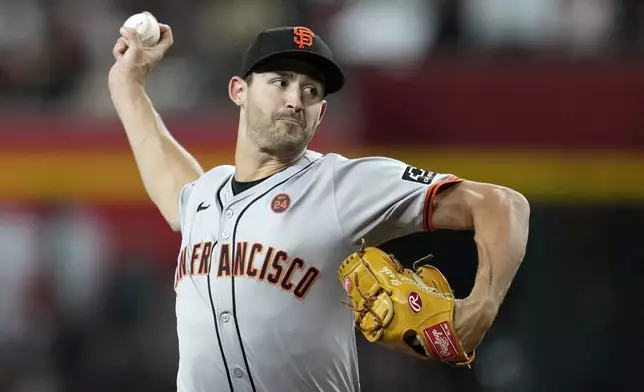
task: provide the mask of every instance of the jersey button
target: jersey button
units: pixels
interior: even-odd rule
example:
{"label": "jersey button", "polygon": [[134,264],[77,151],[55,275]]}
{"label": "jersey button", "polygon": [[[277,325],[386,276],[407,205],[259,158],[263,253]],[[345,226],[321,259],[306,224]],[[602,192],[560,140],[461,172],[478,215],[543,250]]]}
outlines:
{"label": "jersey button", "polygon": [[229,232],[225,231],[222,233],[222,237],[225,239],[228,239],[230,235]]}
{"label": "jersey button", "polygon": [[221,316],[221,320],[225,323],[229,322],[230,320],[230,314],[226,312],[224,312]]}
{"label": "jersey button", "polygon": [[233,375],[237,378],[242,378],[243,376],[243,372],[242,370],[238,368],[234,368],[233,371]]}
{"label": "jersey button", "polygon": [[230,218],[234,215],[233,214],[232,210],[227,210],[225,213],[226,217]]}

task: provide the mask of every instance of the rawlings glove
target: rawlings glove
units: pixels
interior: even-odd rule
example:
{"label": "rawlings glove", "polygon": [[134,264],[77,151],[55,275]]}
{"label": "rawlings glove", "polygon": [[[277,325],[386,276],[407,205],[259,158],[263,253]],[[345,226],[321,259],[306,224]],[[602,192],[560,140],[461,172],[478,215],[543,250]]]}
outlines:
{"label": "rawlings glove", "polygon": [[455,366],[468,366],[474,360],[474,351],[470,354],[465,353],[454,330],[454,308],[455,298],[449,284],[443,275],[437,268],[427,265],[415,267],[420,260],[413,264],[413,270],[404,268],[394,256],[374,247],[367,247],[363,239],[361,249],[347,257],[340,266],[338,276],[350,298],[351,302],[342,301],[354,311],[355,325],[368,341],[379,343],[415,356],[422,359],[434,359]]}

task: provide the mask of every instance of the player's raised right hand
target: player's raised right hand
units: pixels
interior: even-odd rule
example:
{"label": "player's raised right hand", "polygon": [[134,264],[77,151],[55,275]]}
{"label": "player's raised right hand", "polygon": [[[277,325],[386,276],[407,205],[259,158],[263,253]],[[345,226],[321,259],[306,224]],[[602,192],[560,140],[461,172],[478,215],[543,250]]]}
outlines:
{"label": "player's raised right hand", "polygon": [[113,54],[116,60],[109,73],[109,83],[111,87],[117,84],[130,83],[136,83],[143,85],[147,77],[152,70],[164,56],[167,51],[173,43],[173,36],[171,28],[167,25],[163,24],[159,24],[161,33],[159,41],[154,47],[144,47],[138,34],[135,29],[124,27],[120,29],[121,36],[117,41],[113,49]]}

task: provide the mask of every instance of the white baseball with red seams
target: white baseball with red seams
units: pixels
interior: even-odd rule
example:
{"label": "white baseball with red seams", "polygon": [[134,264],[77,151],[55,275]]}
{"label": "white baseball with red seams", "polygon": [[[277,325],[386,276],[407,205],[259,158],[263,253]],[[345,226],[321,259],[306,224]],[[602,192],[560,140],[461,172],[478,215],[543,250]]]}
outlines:
{"label": "white baseball with red seams", "polygon": [[[441,186],[461,181],[454,176],[423,171],[397,160],[381,157],[349,159],[337,154],[322,154],[308,150],[295,164],[235,195],[231,184],[236,168],[228,165],[215,167],[182,189],[179,200],[182,240],[175,276],[177,332],[179,343],[179,366],[176,390],[183,392],[358,392],[360,388],[353,312],[341,303],[348,298],[345,289],[356,283],[348,279],[341,283],[337,279],[338,266],[347,256],[360,248],[362,238],[374,247],[391,239],[431,228],[430,216],[433,199]],[[445,357],[453,353],[446,330],[427,330],[426,334],[434,349]],[[416,293],[408,301],[413,310],[422,309],[420,294]],[[429,289],[418,284],[419,291]]]}
{"label": "white baseball with red seams", "polygon": [[147,12],[144,12],[133,15],[127,19],[123,25],[123,27],[127,27],[135,29],[139,34],[143,47],[151,47],[156,45],[160,38],[160,27],[155,17],[151,14]]}

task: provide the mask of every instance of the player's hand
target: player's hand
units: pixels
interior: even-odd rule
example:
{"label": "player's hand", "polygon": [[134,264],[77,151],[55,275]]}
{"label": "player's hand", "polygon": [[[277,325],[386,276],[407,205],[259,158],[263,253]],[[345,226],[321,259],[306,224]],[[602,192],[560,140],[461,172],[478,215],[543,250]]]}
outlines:
{"label": "player's hand", "polygon": [[488,330],[491,326],[498,312],[498,306],[492,301],[483,297],[470,296],[467,299],[455,301],[455,307],[454,324],[457,335],[461,341],[463,348],[468,354],[479,346]]}
{"label": "player's hand", "polygon": [[171,28],[167,25],[163,24],[159,24],[160,28],[160,38],[158,44],[152,47],[143,47],[138,33],[133,28],[122,27],[120,30],[121,36],[117,41],[113,49],[113,54],[116,61],[109,73],[109,81],[110,87],[120,84],[127,83],[135,83],[143,85],[148,75],[164,56],[173,43],[173,36]]}

